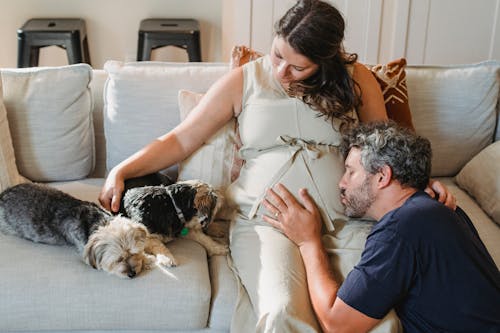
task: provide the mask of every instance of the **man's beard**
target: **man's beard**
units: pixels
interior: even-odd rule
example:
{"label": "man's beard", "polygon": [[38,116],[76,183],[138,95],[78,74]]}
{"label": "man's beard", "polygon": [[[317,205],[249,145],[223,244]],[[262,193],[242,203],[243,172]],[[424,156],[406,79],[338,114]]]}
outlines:
{"label": "man's beard", "polygon": [[367,211],[375,200],[375,196],[371,190],[370,184],[370,180],[372,176],[367,176],[363,182],[359,187],[353,189],[350,193],[346,193],[346,189],[341,189],[341,195],[344,200],[343,204],[345,208],[345,213],[348,217],[359,218],[365,216]]}

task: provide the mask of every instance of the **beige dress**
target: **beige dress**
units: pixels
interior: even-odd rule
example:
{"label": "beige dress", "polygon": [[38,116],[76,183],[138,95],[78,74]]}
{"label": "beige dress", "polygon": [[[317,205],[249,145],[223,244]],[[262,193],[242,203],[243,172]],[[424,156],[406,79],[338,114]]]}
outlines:
{"label": "beige dress", "polygon": [[347,223],[340,203],[338,183],[344,171],[343,160],[338,148],[341,138],[339,131],[339,122],[331,123],[296,98],[290,98],[272,75],[272,68],[269,55],[247,64],[243,67],[244,79],[242,110],[238,117],[239,128],[242,144],[240,155],[245,161],[239,177],[228,189],[227,196],[239,206],[239,214],[231,228],[230,242],[232,266],[241,283],[237,306],[232,325],[232,332],[318,332],[319,327],[312,309],[307,289],[305,271],[300,254],[296,246],[282,234],[262,220],[265,210],[261,203],[267,189],[278,182],[283,183],[294,195],[302,187],[306,187],[320,209],[327,233],[324,237],[324,243],[328,246],[334,265],[343,277],[359,259],[372,223],[368,221],[354,221]]}

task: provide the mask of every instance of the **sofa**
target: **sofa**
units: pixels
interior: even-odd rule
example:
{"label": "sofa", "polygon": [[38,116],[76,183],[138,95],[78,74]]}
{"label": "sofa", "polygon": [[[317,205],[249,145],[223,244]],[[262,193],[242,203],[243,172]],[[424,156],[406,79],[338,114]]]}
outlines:
{"label": "sofa", "polygon": [[[0,163],[0,190],[25,181],[42,182],[82,199],[96,202],[107,171],[150,141],[171,129],[186,117],[212,83],[229,70],[229,63],[181,63],[108,61],[102,70],[96,70],[85,64],[46,68],[0,69],[0,136],[2,149]],[[7,332],[193,332],[228,332],[239,289],[225,256],[208,257],[201,245],[186,239],[177,239],[167,245],[180,264],[172,268],[156,267],[133,279],[120,279],[87,266],[72,247],[44,245],[0,234],[0,332]],[[490,61],[484,63],[450,66],[405,66],[401,97],[387,96],[386,105],[407,102],[413,125],[418,133],[429,138],[433,148],[433,178],[441,180],[457,197],[458,203],[470,216],[496,264],[500,265],[500,139],[498,106],[500,62]],[[217,133],[189,158],[164,172],[179,179],[202,179],[224,189],[237,176],[237,145],[234,120]],[[227,216],[220,214],[218,223],[227,224]],[[393,91],[401,88],[392,83]]]}

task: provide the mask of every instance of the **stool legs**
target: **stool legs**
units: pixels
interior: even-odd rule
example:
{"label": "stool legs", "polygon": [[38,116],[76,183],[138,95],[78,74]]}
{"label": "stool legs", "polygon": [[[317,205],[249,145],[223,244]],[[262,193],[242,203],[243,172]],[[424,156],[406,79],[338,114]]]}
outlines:
{"label": "stool legs", "polygon": [[66,49],[67,53],[68,63],[71,64],[79,63],[83,62],[82,49],[79,34],[72,34],[71,39],[65,42],[64,45],[65,50]]}
{"label": "stool legs", "polygon": [[189,39],[187,43],[187,50],[190,62],[201,62],[201,52],[199,36],[199,32],[194,32],[193,34],[193,38]]}
{"label": "stool legs", "polygon": [[65,47],[67,51],[68,62],[69,64],[84,63],[91,64],[87,36],[81,41],[79,34],[77,33],[71,36],[70,42],[65,42]]}
{"label": "stool legs", "polygon": [[201,51],[199,39],[199,33],[194,37],[181,42],[163,41],[153,40],[149,38],[145,38],[141,33],[139,37],[137,55],[137,61],[149,61],[151,58],[151,54],[154,49],[165,46],[173,46],[181,48],[187,51],[188,57],[190,62],[201,62]]}
{"label": "stool legs", "polygon": [[167,46],[174,46],[182,49],[186,51],[190,62],[201,62],[200,32],[198,20],[190,19],[183,19],[153,18],[140,21],[137,55],[137,61],[146,61],[151,59],[151,52],[155,49]]}
{"label": "stool legs", "polygon": [[[70,39],[72,40],[64,42],[60,45],[52,44],[55,46],[59,46],[65,49],[67,53],[68,64],[86,63],[90,65],[91,64],[88,44],[87,38],[86,37],[81,44],[80,41],[79,36],[75,36]],[[18,39],[18,49],[17,66],[18,68],[31,67],[36,67],[39,63],[39,52],[41,48],[47,46],[32,45],[28,40],[24,40]],[[51,46],[53,45],[46,45]]]}
{"label": "stool legs", "polygon": [[151,53],[153,49],[153,47],[152,43],[150,39],[144,37],[144,34],[140,33],[139,36],[138,46],[137,55],[137,60],[140,61],[149,61],[151,58]]}
{"label": "stool legs", "polygon": [[84,62],[90,65],[91,63],[89,48],[88,43],[87,37],[85,37],[83,41],[83,50]]}
{"label": "stool legs", "polygon": [[19,68],[26,67],[33,67],[38,66],[39,62],[40,48],[51,46],[57,46],[66,50],[67,54],[68,64],[75,64],[84,62],[90,64],[90,57],[88,43],[85,26],[85,22],[81,19],[30,19],[17,31],[18,37],[18,51],[17,64]]}
{"label": "stool legs", "polygon": [[29,48],[24,41],[19,39],[18,42],[17,64],[17,68],[29,67],[31,62],[32,53],[31,50],[27,50],[27,48]]}

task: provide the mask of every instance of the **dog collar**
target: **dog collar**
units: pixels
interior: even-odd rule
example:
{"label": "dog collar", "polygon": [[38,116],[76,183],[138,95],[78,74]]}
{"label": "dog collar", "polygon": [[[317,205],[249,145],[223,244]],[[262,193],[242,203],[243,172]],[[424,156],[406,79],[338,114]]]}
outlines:
{"label": "dog collar", "polygon": [[176,211],[176,213],[179,219],[184,226],[186,224],[186,220],[182,211],[176,203],[172,194],[170,190],[168,189],[166,189],[167,193],[169,196]]}

